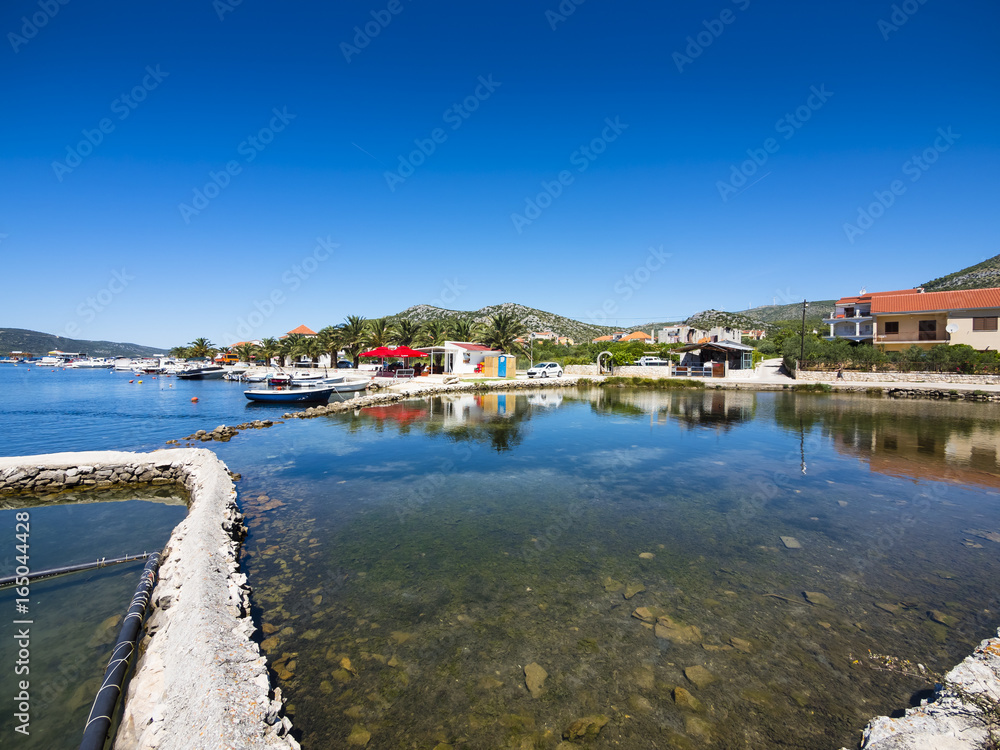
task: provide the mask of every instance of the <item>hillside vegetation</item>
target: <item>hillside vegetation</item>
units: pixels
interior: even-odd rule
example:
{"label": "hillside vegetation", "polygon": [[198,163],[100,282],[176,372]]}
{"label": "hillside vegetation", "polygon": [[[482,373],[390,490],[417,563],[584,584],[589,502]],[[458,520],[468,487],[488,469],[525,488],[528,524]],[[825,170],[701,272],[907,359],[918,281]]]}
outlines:
{"label": "hillside vegetation", "polygon": [[12,351],[29,352],[37,356],[55,350],[84,353],[93,357],[108,357],[112,356],[139,357],[162,354],[164,350],[136,344],[104,341],[78,340],[30,330],[10,328],[12,329],[0,329],[0,354],[5,356]]}
{"label": "hillside vegetation", "polygon": [[982,262],[922,284],[926,292],[1000,287],[1000,254]]}
{"label": "hillside vegetation", "polygon": [[424,323],[436,320],[444,322],[462,320],[483,324],[488,323],[491,317],[501,312],[509,312],[524,324],[529,331],[551,331],[560,336],[567,336],[577,341],[589,341],[595,338],[621,329],[605,326],[588,324],[555,314],[514,303],[485,306],[475,311],[450,310],[429,305],[415,305],[399,313],[388,317],[388,321],[408,320],[415,323]]}

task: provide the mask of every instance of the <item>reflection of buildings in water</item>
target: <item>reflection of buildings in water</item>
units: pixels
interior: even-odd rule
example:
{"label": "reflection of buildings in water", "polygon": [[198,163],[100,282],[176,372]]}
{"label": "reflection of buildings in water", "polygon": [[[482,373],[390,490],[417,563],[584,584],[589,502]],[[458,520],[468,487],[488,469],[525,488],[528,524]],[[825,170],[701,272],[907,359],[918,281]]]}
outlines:
{"label": "reflection of buildings in water", "polygon": [[511,417],[517,413],[517,403],[515,394],[488,393],[484,394],[464,394],[453,396],[430,398],[428,416],[439,418],[445,428],[472,423],[478,423],[498,417]]}
{"label": "reflection of buildings in water", "polygon": [[592,395],[597,405],[612,411],[626,407],[633,414],[648,414],[651,424],[664,425],[672,419],[691,426],[711,426],[729,429],[737,424],[749,421],[755,416],[756,394],[752,392],[723,390],[717,391],[694,391],[616,390],[598,389]]}
{"label": "reflection of buildings in water", "polygon": [[[922,411],[919,404],[862,404],[837,404],[835,417],[823,419],[825,431],[832,437],[833,445],[840,453],[855,456],[867,461],[871,470],[878,473],[914,479],[955,482],[1000,489],[1000,465],[997,446],[1000,439],[1000,421],[993,419],[977,419],[960,404],[936,404]],[[941,409],[951,409],[951,414],[941,413]]]}

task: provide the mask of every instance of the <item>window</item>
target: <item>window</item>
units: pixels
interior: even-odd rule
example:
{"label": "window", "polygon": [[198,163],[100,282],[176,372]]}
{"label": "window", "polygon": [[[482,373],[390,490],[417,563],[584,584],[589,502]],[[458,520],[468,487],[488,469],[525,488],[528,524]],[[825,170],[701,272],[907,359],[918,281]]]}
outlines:
{"label": "window", "polygon": [[893,321],[891,322],[885,322],[885,334],[899,334],[899,321]]}
{"label": "window", "polygon": [[975,317],[973,320],[973,331],[998,331],[998,317]]}
{"label": "window", "polygon": [[936,340],[936,320],[922,320],[918,322],[918,340]]}

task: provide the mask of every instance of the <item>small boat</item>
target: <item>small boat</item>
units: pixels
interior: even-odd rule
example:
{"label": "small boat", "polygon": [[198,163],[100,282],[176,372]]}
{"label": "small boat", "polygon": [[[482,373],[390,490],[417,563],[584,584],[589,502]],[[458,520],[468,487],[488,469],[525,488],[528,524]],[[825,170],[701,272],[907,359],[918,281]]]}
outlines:
{"label": "small boat", "polygon": [[344,382],[346,376],[336,376],[313,378],[293,378],[290,385],[297,388],[316,386],[321,386],[333,384],[339,384]]}
{"label": "small boat", "polygon": [[181,379],[199,380],[216,379],[221,379],[226,371],[222,366],[212,366],[198,367],[193,369],[177,371],[176,376]]}
{"label": "small boat", "polygon": [[286,403],[326,402],[334,391],[335,385],[296,388],[250,389],[244,391],[246,398],[252,401]]}
{"label": "small boat", "polygon": [[333,383],[326,387],[332,388],[337,393],[344,393],[365,390],[370,383],[370,380],[354,380],[348,381],[346,380],[339,383]]}

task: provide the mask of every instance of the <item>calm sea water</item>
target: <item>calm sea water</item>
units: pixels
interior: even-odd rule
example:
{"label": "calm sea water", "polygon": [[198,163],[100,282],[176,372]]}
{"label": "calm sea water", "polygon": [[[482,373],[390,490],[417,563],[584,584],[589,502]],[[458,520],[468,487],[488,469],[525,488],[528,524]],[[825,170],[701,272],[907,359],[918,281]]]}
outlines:
{"label": "calm sea water", "polygon": [[[427,399],[280,425],[209,445],[243,478],[237,488],[251,527],[244,554],[265,649],[306,748],[346,747],[370,734],[369,747],[554,747],[571,721],[601,714],[609,720],[591,747],[833,748],[852,745],[869,716],[903,707],[926,685],[871,668],[868,649],[948,669],[1000,622],[997,593],[1000,411],[994,404],[903,402],[863,397],[724,392],[687,393],[589,390]],[[6,453],[92,447],[149,448],[199,429],[248,419],[240,387],[218,382],[197,384],[202,412],[191,413],[188,390],[131,385],[121,375],[67,372],[20,380],[18,405],[41,386],[50,389],[33,416],[30,405],[6,411],[16,443]],[[525,688],[524,668],[535,662],[549,675],[534,698]],[[656,633],[632,614],[638,607],[667,618]],[[64,428],[29,434],[32,424],[61,416]],[[88,429],[103,442],[88,445]],[[111,408],[101,392],[117,394]]]}

